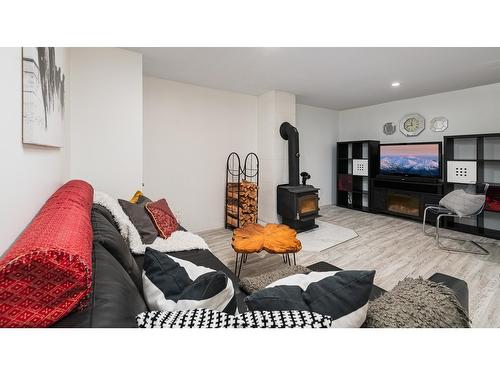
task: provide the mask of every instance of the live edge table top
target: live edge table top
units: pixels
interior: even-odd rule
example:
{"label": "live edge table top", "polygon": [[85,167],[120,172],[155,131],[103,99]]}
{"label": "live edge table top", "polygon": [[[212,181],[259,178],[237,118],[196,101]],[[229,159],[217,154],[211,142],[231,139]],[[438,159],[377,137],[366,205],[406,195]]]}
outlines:
{"label": "live edge table top", "polygon": [[263,250],[269,253],[278,254],[296,253],[301,250],[302,246],[300,241],[296,237],[297,232],[286,225],[280,224],[267,224],[263,226],[259,224],[246,224],[243,228],[238,228],[233,231],[232,246],[235,252],[244,254],[261,252]]}

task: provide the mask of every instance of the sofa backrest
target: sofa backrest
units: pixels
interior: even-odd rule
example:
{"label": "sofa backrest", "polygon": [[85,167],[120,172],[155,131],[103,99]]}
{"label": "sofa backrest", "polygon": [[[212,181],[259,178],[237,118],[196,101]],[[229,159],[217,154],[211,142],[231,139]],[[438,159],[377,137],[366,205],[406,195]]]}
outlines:
{"label": "sofa backrest", "polygon": [[109,212],[102,206],[94,205],[92,212],[92,224],[94,233],[93,244],[93,281],[92,290],[88,307],[82,310],[76,310],[63,319],[56,323],[52,327],[117,327],[121,328],[136,327],[135,316],[140,313],[148,310],[142,295],[142,276],[135,260],[131,254],[130,250],[120,234]]}
{"label": "sofa backrest", "polygon": [[91,216],[93,232],[93,243],[98,242],[118,261],[129,275],[141,293],[142,293],[142,274],[132,254],[128,245],[119,232],[115,222],[110,212],[105,208],[94,203]]}

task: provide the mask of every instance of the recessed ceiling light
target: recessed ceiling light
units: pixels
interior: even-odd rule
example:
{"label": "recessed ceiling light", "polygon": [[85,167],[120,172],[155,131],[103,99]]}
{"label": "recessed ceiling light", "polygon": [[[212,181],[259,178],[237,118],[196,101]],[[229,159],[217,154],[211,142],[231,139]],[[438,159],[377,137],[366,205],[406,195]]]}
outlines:
{"label": "recessed ceiling light", "polygon": [[390,85],[393,87],[399,87],[400,86],[400,82],[394,82]]}

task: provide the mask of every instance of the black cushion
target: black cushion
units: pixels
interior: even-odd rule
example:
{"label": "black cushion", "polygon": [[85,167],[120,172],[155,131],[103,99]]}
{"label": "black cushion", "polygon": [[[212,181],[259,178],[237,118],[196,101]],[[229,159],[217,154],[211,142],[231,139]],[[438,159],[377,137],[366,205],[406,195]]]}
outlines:
{"label": "black cushion", "polygon": [[93,276],[93,286],[88,305],[84,310],[76,310],[52,326],[55,327],[70,327],[81,328],[85,327],[106,328],[110,327],[127,328],[136,327],[136,316],[140,313],[148,310],[146,304],[133,281],[115,258],[98,242],[94,242],[94,248],[93,255],[94,259]]}
{"label": "black cushion", "polygon": [[143,204],[153,201],[144,195],[140,195],[135,203],[136,204]]}
{"label": "black cushion", "polygon": [[[341,269],[329,263],[325,262],[318,262],[314,264],[306,267],[310,269],[310,270],[318,272],[337,271],[341,270]],[[375,299],[380,296],[386,292],[385,290],[373,284],[370,296],[370,301]]]}
{"label": "black cushion", "polygon": [[151,244],[158,237],[158,233],[154,225],[145,208],[146,200],[142,203],[133,204],[125,200],[119,199],[118,201],[120,205],[138,231],[140,235],[141,239],[144,244]]}
{"label": "black cushion", "polygon": [[93,229],[93,241],[99,243],[107,250],[111,253],[129,275],[139,290],[142,291],[142,275],[136,262],[132,255],[129,247],[117,229],[109,220],[109,218],[103,210],[110,212],[104,208],[102,209],[104,210],[92,208],[91,218]]}

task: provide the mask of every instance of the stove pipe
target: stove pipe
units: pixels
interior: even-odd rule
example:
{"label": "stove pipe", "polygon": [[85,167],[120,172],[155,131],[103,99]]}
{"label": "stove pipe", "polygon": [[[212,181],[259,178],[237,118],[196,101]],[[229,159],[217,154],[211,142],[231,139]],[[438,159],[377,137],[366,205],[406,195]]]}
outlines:
{"label": "stove pipe", "polygon": [[299,186],[299,160],[300,156],[299,149],[299,134],[297,129],[288,122],[283,122],[280,127],[280,134],[283,139],[288,141],[288,155],[289,185],[295,186]]}

